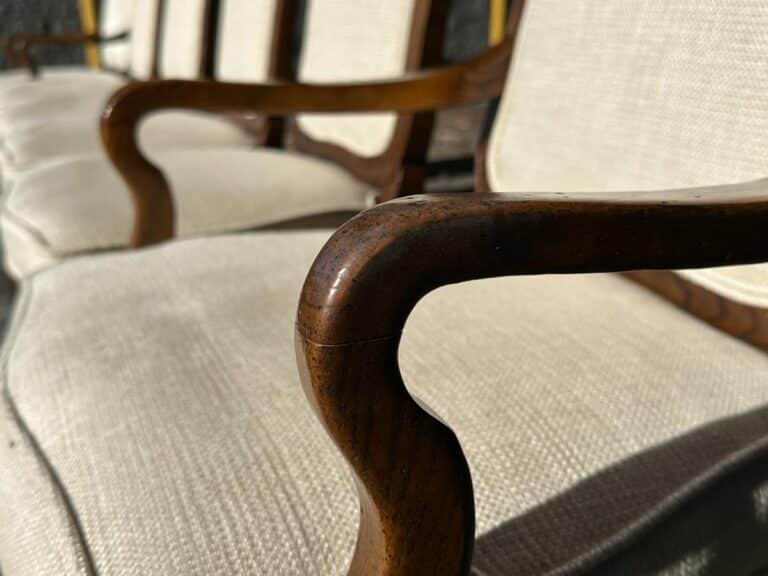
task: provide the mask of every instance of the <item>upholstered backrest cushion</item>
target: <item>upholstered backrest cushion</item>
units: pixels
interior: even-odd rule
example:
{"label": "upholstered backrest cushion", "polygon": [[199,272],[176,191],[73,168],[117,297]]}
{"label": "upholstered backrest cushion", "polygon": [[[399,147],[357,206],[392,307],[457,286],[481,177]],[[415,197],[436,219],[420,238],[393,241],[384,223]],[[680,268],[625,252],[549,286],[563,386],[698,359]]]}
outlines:
{"label": "upholstered backrest cushion", "polygon": [[216,75],[219,80],[239,82],[258,82],[268,79],[272,44],[278,0],[221,0],[216,67]]}
{"label": "upholstered backrest cushion", "polygon": [[204,45],[208,0],[164,0],[165,4],[162,26],[159,73],[162,78],[193,79],[200,77],[202,52]]}
{"label": "upholstered backrest cushion", "polygon": [[148,79],[152,74],[155,52],[155,42],[158,10],[160,0],[135,0],[133,24],[131,28],[131,43],[130,72],[133,77],[139,79]]}
{"label": "upholstered backrest cushion", "polygon": [[[108,37],[130,31],[133,22],[136,0],[103,0],[100,6],[100,17],[99,28],[101,35]],[[101,45],[101,60],[103,66],[111,69],[124,70],[129,69],[131,53],[130,40],[108,43]]]}
{"label": "upholstered backrest cushion", "polygon": [[[365,81],[402,75],[405,71],[416,0],[357,0],[353,2],[346,0],[308,0],[304,42],[298,74],[302,81],[315,82]],[[298,118],[299,127],[312,138],[338,144],[362,156],[375,156],[384,152],[389,145],[396,123],[396,116],[392,114],[356,114],[352,115],[303,115]]]}
{"label": "upholstered backrest cushion", "polygon": [[585,0],[528,0],[509,78],[491,138],[487,163],[490,187],[497,191],[576,191],[629,190],[721,184],[763,177],[768,174],[768,4],[765,0],[726,2],[719,0],[640,0],[616,2]]}

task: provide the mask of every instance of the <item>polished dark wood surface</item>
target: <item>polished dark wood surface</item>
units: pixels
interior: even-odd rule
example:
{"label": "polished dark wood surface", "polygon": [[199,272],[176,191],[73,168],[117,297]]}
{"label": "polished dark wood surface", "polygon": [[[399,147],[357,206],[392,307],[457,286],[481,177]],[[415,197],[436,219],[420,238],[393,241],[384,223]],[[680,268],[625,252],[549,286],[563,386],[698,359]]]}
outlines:
{"label": "polished dark wood surface", "polygon": [[361,509],[361,517],[357,545],[349,574],[362,576],[429,575],[447,576],[467,573],[470,564],[474,532],[474,504],[470,473],[459,444],[452,431],[422,408],[408,393],[397,368],[398,337],[394,337],[344,346],[328,346],[316,343],[299,333],[296,339],[299,369],[309,398],[328,431],[354,471]]}
{"label": "polished dark wood surface", "polygon": [[362,508],[361,526],[351,574],[399,575],[422,574],[467,575],[474,526],[471,482],[463,454],[452,432],[406,392],[396,360],[400,334],[412,309],[425,294],[445,284],[498,276],[552,273],[581,273],[731,265],[768,261],[768,247],[763,240],[768,213],[768,179],[738,185],[670,191],[586,195],[548,194],[510,194],[418,196],[396,200],[373,208],[350,220],[335,233],[314,262],[301,294],[296,323],[296,351],[303,384],[312,405],[354,471]]}
{"label": "polished dark wood surface", "polygon": [[502,89],[513,41],[509,40],[464,64],[428,72],[414,73],[402,79],[364,84],[313,85],[307,84],[286,84],[264,85],[185,81],[159,81],[130,84],[116,93],[105,108],[101,124],[102,136],[107,153],[129,186],[137,215],[132,238],[133,246],[141,246],[166,240],[174,236],[175,216],[170,188],[162,172],[142,154],[136,138],[137,128],[141,120],[150,113],[166,109],[189,109],[213,112],[249,112],[273,115],[290,115],[300,112],[328,112],[383,111],[416,112],[483,101],[498,96]]}
{"label": "polished dark wood surface", "polygon": [[[502,275],[597,272],[704,267],[754,263],[768,259],[768,245],[763,241],[768,213],[768,179],[736,185],[655,192],[575,194],[552,193],[419,196],[396,200],[370,210],[351,220],[334,235],[315,263],[307,285],[329,281],[335,287],[319,301],[306,290],[299,319],[306,336],[321,344],[341,344],[396,335],[414,303],[430,290],[447,283]],[[377,290],[382,277],[387,279],[387,290]],[[380,276],[384,265],[393,266],[388,275]],[[351,280],[347,290],[339,289],[346,277]],[[350,291],[367,293],[359,299]]]}

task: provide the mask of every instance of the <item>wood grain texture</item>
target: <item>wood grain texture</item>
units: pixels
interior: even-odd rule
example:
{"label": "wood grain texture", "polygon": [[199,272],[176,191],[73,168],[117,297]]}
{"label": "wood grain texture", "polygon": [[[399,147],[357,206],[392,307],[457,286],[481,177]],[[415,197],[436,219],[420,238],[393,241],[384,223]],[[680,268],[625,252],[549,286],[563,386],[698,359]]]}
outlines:
{"label": "wood grain texture", "polygon": [[188,109],[219,113],[229,112],[240,113],[248,112],[283,116],[303,112],[374,112],[378,111],[417,112],[484,101],[498,96],[502,90],[512,46],[510,39],[463,65],[415,73],[397,80],[368,83],[340,84],[286,84],[266,85],[192,81],[155,81],[131,84],[118,91],[106,106],[101,123],[102,138],[110,158],[127,183],[133,199],[137,215],[132,237],[132,246],[141,246],[173,238],[175,222],[172,196],[169,185],[161,171],[142,154],[137,141],[137,128],[141,120],[150,113],[168,109]]}
{"label": "wood grain texture", "polygon": [[311,341],[299,333],[296,339],[299,369],[315,410],[354,471],[361,509],[361,521],[356,549],[349,574],[364,576],[382,575],[447,576],[466,573],[469,567],[474,536],[474,505],[470,473],[458,442],[450,429],[430,415],[409,396],[397,368],[398,337],[344,346],[326,346]]}
{"label": "wood grain texture", "polygon": [[734,186],[669,191],[587,195],[547,194],[482,194],[409,197],[380,205],[359,215],[340,228],[317,257],[304,285],[297,314],[296,352],[303,385],[313,407],[356,475],[362,511],[361,524],[351,574],[389,575],[432,574],[450,575],[467,574],[474,526],[471,482],[463,454],[449,428],[417,403],[405,390],[396,357],[400,334],[414,305],[427,293],[446,284],[498,276],[553,273],[581,273],[746,264],[768,260],[768,246],[762,241],[768,210],[768,179]]}
{"label": "wood grain texture", "polygon": [[659,270],[626,272],[627,277],[663,297],[685,311],[694,315],[716,328],[768,352],[768,309],[742,304],[694,283],[673,271]]}

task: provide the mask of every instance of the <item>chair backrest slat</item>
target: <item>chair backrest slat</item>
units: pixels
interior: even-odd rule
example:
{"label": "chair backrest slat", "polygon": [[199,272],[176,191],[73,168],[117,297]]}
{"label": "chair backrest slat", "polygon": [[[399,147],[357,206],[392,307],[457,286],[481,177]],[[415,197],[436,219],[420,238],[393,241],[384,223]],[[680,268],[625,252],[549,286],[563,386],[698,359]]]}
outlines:
{"label": "chair backrest slat", "polygon": [[130,76],[140,80],[147,79],[154,76],[171,79],[196,79],[210,74],[208,50],[213,50],[214,35],[211,30],[218,5],[217,0],[135,0],[133,23],[130,33]]}
{"label": "chair backrest slat", "polygon": [[[135,0],[137,4],[133,27],[132,74],[142,80],[156,73],[161,78],[197,78],[213,72],[215,79],[226,81],[263,82],[278,78],[289,79],[297,0]],[[439,64],[447,0],[354,0],[309,0],[305,20],[304,44],[299,67],[299,79],[311,82],[368,81],[402,76],[407,70]],[[432,125],[432,113],[413,116],[389,114],[321,115],[301,114],[293,131],[292,146],[300,151],[335,161],[363,180],[392,193],[400,184],[420,190],[420,175]],[[249,118],[246,125],[259,140],[274,145],[279,145],[280,122],[275,118],[266,124]],[[406,159],[415,169],[402,179]],[[161,44],[157,51],[150,48],[155,38]],[[215,59],[211,40],[215,36]]]}
{"label": "chair backrest slat", "polygon": [[[409,70],[440,65],[448,0],[358,0],[351,2],[344,0],[308,0],[298,78],[306,82],[360,82],[399,77]],[[296,117],[292,140],[294,149],[336,161],[361,179],[390,194],[411,193],[405,188],[394,190],[395,182],[411,179],[412,192],[420,191],[421,176],[412,176],[421,170],[433,123],[433,114],[422,114],[415,117],[382,113],[342,115],[303,114]],[[404,178],[406,160],[416,168],[408,178]]]}
{"label": "chair backrest slat", "polygon": [[768,1],[723,2],[716,0],[647,0],[627,2],[595,2],[591,0],[527,0],[513,62],[489,143],[486,168],[492,191],[589,191],[657,189],[730,183],[766,177],[768,168]]}
{"label": "chair backrest slat", "polygon": [[210,13],[208,9],[210,0],[164,0],[165,4],[163,13],[160,51],[158,73],[161,78],[186,79],[195,79],[204,75],[203,62],[205,56],[203,52],[206,47],[207,17]]}
{"label": "chair backrest slat", "polygon": [[133,22],[131,29],[130,52],[130,75],[134,78],[141,80],[149,79],[153,74],[155,66],[156,46],[158,21],[161,10],[161,0],[136,0]]}
{"label": "chair backrest slat", "polygon": [[[134,21],[134,15],[136,4],[136,0],[103,0],[100,5],[99,22],[99,30],[101,35],[107,37],[112,36],[130,31]],[[101,44],[100,50],[102,68],[124,71],[130,68],[131,53],[130,38],[124,41]]]}
{"label": "chair backrest slat", "polygon": [[223,81],[244,82],[263,82],[271,78],[270,63],[272,59],[273,42],[277,29],[276,16],[281,0],[221,0],[216,65],[216,78]]}
{"label": "chair backrest slat", "polygon": [[[303,49],[298,74],[302,81],[315,82],[364,81],[379,78],[396,77],[405,73],[416,0],[392,0],[385,2],[370,0],[351,2],[344,0],[310,0],[307,9]],[[362,156],[372,157],[384,153],[392,138],[397,117],[393,114],[358,114],[341,116],[323,115],[303,115],[298,118],[298,124],[305,133],[315,139],[334,142]]]}

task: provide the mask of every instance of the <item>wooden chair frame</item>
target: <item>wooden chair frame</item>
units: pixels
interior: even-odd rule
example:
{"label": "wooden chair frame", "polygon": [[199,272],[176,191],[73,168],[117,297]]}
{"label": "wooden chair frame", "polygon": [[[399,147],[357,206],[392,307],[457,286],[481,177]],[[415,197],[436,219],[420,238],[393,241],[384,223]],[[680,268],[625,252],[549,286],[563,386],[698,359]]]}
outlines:
{"label": "wooden chair frame", "polygon": [[407,393],[397,362],[401,332],[414,306],[425,294],[446,284],[499,276],[630,271],[644,269],[690,268],[768,262],[768,248],[762,240],[768,218],[768,179],[736,185],[669,191],[585,195],[549,194],[494,194],[418,196],[393,201],[367,211],[347,223],[334,235],[315,261],[304,286],[297,315],[296,346],[302,382],[313,407],[355,473],[362,510],[358,542],[350,574],[400,575],[423,574],[459,575],[468,573],[474,534],[473,490],[467,464],[453,432]]}
{"label": "wooden chair frame", "polygon": [[[412,309],[425,294],[447,284],[497,276],[660,270],[768,262],[768,249],[763,241],[768,214],[768,183],[767,179],[741,184],[707,188],[612,194],[484,194],[416,196],[398,199],[365,211],[338,230],[313,263],[302,292],[296,321],[296,352],[302,382],[311,404],[355,474],[362,514],[350,575],[461,575],[469,573],[474,537],[474,499],[469,467],[453,431],[408,394],[398,367],[399,337]],[[111,101],[101,125],[108,150],[130,182],[138,213],[133,243],[143,246],[172,237],[174,229],[173,203],[163,176],[140,155],[133,135],[139,119],[148,112],[182,102],[190,108],[214,111],[247,109],[286,115],[298,112],[391,111],[410,113],[488,100],[501,94],[514,44],[514,33],[499,46],[463,65],[415,74],[404,80],[360,85],[317,86],[309,85],[247,86],[221,84],[157,82],[124,89]]]}
{"label": "wooden chair frame", "polygon": [[671,270],[644,270],[624,273],[627,277],[666,299],[683,310],[698,317],[714,327],[754,346],[768,352],[768,309],[740,303],[699,285]]}
{"label": "wooden chair frame", "polygon": [[[358,178],[382,190],[377,200],[384,201],[400,196],[422,191],[427,169],[427,155],[434,123],[434,112],[430,110],[414,115],[399,115],[393,136],[385,152],[373,157],[364,157],[354,153],[339,145],[315,139],[303,131],[297,123],[293,124],[290,132],[292,147],[296,151],[330,160],[342,166]],[[444,0],[416,0],[406,58],[406,70],[415,71],[426,68],[435,68],[443,63],[442,52],[445,35],[445,27],[449,3]]]}
{"label": "wooden chair frame", "polygon": [[168,109],[190,109],[214,113],[249,112],[287,116],[302,112],[338,113],[392,111],[409,114],[480,102],[496,97],[501,93],[513,43],[511,38],[461,66],[448,67],[431,72],[416,72],[400,80],[368,83],[342,84],[288,84],[268,85],[189,81],[155,81],[130,84],[117,92],[107,105],[101,122],[102,136],[107,153],[128,184],[136,212],[131,244],[134,248],[170,240],[175,234],[175,213],[170,187],[161,170],[154,166],[141,151],[136,136],[140,121],[150,113]]}
{"label": "wooden chair frame", "polygon": [[[404,223],[415,238],[429,218],[442,213],[440,202],[432,212],[426,199],[391,202],[354,219],[341,229],[353,234],[359,251],[336,236],[316,264],[305,288],[298,320],[297,343],[305,386],[317,412],[357,474],[363,514],[357,550],[350,575],[464,574],[471,558],[474,524],[473,496],[469,472],[459,445],[449,428],[433,419],[407,394],[396,367],[397,329],[393,332],[388,327],[405,319],[395,305],[415,296],[407,292],[416,262],[404,261],[394,291],[379,292],[374,301],[383,308],[366,312],[360,301],[331,313],[336,301],[325,283],[330,272],[328,255],[349,253],[350,280],[360,273],[364,286],[372,287],[373,275],[380,281],[384,265],[370,276],[357,265],[375,255],[373,238],[397,238]],[[213,82],[162,81],[127,85],[112,98],[102,118],[102,133],[109,155],[129,182],[137,214],[133,237],[134,247],[165,241],[174,235],[174,213],[172,197],[164,175],[141,154],[134,135],[141,118],[150,112],[178,106],[212,112],[249,110],[282,116],[302,112],[391,111],[413,113],[479,102],[499,96],[503,87],[515,38],[511,38],[463,65],[416,73],[397,81],[346,85],[244,85]],[[388,232],[373,222],[382,214],[395,215],[402,207],[408,218]],[[377,454],[389,454],[398,458],[381,469],[369,462],[365,443],[369,439]],[[396,436],[383,432],[383,426],[390,430],[395,414],[405,434]],[[496,202],[467,195],[460,202],[491,206]],[[422,254],[426,269],[446,260]],[[364,387],[353,381],[362,371],[370,374]],[[385,264],[397,268],[397,257],[390,254]],[[426,220],[411,219],[423,209]],[[354,288],[343,281],[345,294]],[[361,238],[369,224],[370,238]],[[350,429],[360,425],[357,436]],[[349,313],[357,306],[359,315]]]}
{"label": "wooden chair frame", "polygon": [[[317,93],[324,101],[329,95],[347,105],[329,111],[352,111],[356,109],[347,96],[347,85],[321,87],[304,84],[272,86],[218,82],[167,81],[133,83],[118,92],[105,109],[102,124],[102,135],[108,155],[127,183],[133,198],[137,216],[132,237],[132,246],[137,247],[169,239],[174,235],[174,207],[169,184],[161,172],[140,151],[136,137],[136,127],[147,114],[166,109],[187,109],[223,114],[264,113],[276,117],[292,116],[299,112],[327,112],[321,103],[317,108],[303,103]],[[361,157],[340,146],[312,139],[297,128],[293,129],[293,149],[339,163],[357,177],[383,189],[380,201],[422,190],[426,171],[426,156],[432,132],[435,107],[422,107],[404,111],[398,120],[392,142],[382,155],[372,158]],[[407,56],[407,68],[416,69],[427,64],[440,61],[447,4],[446,0],[417,0]],[[271,102],[273,93],[285,97],[299,105],[292,107]],[[286,16],[295,14],[295,4],[282,0],[291,6],[283,8],[283,23],[291,19]],[[382,83],[354,85],[359,90],[376,90]],[[286,62],[290,57],[290,51],[274,50]],[[263,96],[268,94],[269,106],[262,102]],[[285,47],[285,39],[277,45]],[[287,37],[286,27],[282,33]]]}

